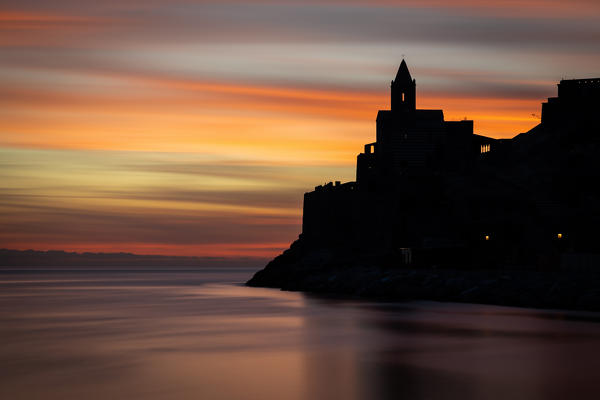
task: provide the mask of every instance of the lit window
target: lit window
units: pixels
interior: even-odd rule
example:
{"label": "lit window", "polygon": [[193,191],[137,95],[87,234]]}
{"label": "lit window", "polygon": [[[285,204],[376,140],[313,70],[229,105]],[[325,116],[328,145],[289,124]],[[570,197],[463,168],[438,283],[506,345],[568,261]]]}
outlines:
{"label": "lit window", "polygon": [[488,241],[490,240],[490,236],[489,235],[485,235],[485,240]]}
{"label": "lit window", "polygon": [[558,239],[562,239],[563,236],[562,233],[558,233],[557,236]]}
{"label": "lit window", "polygon": [[402,102],[406,101],[405,100],[405,93],[402,93]]}

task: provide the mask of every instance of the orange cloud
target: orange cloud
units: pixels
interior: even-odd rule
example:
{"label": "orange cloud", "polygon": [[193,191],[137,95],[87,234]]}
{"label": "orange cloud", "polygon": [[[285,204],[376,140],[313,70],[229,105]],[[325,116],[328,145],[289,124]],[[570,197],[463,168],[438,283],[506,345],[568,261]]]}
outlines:
{"label": "orange cloud", "polygon": [[[4,23],[39,23],[56,22],[60,23],[71,22],[88,22],[98,20],[87,17],[65,15],[47,14],[33,13],[15,10],[15,11],[0,10],[0,21]],[[4,28],[6,28],[5,24]]]}
{"label": "orange cloud", "polygon": [[[92,86],[78,90],[62,90],[57,87],[28,87],[24,85],[13,85],[1,89],[0,104],[4,111],[0,128],[5,133],[0,141],[4,145],[55,148],[191,152],[196,151],[230,155],[239,158],[246,154],[255,159],[313,164],[342,163],[352,164],[363,143],[370,141],[374,136],[374,122],[377,110],[388,107],[388,93],[346,90],[301,88],[263,85],[239,85],[209,81],[198,81],[155,76],[113,74],[103,77],[114,81],[112,90]],[[511,137],[534,126],[538,120],[530,114],[539,112],[540,100],[523,100],[459,96],[440,93],[419,97],[418,104],[420,108],[443,108],[447,119],[474,119],[477,132],[497,137]]]}
{"label": "orange cloud", "polygon": [[113,18],[62,14],[40,13],[32,13],[27,11],[11,10],[0,11],[0,46],[16,48],[23,46],[63,46],[67,43],[74,43],[79,39],[98,31],[114,29],[116,23],[125,23],[125,18]]}

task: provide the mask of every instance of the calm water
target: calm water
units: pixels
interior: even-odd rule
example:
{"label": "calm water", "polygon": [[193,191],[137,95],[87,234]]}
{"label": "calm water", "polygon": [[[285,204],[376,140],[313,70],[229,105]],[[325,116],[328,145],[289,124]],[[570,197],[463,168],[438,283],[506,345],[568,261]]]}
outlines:
{"label": "calm water", "polygon": [[597,398],[600,387],[600,314],[555,312],[486,306],[419,302],[386,304],[370,302],[326,299],[299,294],[240,286],[252,274],[248,269],[215,271],[41,272],[0,271],[0,398],[5,399],[371,399],[552,399]]}

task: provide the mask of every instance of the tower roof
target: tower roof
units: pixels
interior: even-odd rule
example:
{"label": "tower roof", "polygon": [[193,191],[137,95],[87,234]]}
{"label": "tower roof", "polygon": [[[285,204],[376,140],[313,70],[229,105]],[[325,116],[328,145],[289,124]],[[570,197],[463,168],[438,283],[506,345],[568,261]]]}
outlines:
{"label": "tower roof", "polygon": [[403,84],[408,83],[412,83],[413,81],[409,71],[406,63],[404,59],[403,59],[400,65],[395,78],[393,82]]}

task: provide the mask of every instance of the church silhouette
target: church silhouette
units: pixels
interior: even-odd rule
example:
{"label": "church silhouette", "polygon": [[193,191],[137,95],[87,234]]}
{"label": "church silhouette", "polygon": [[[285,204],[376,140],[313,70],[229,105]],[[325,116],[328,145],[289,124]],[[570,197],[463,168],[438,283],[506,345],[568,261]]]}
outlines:
{"label": "church silhouette", "polygon": [[442,110],[416,109],[416,83],[403,60],[391,85],[391,108],[377,112],[376,141],[367,144],[357,158],[356,182],[342,183],[338,181],[319,186],[304,195],[302,234],[284,256],[295,262],[316,262],[334,265],[359,263],[393,267],[483,268],[586,269],[600,264],[599,228],[600,126],[597,114],[600,109],[600,79],[562,80],[558,85],[558,96],[543,103],[541,123],[529,131],[508,139],[497,139],[473,134],[473,120],[445,121]]}

